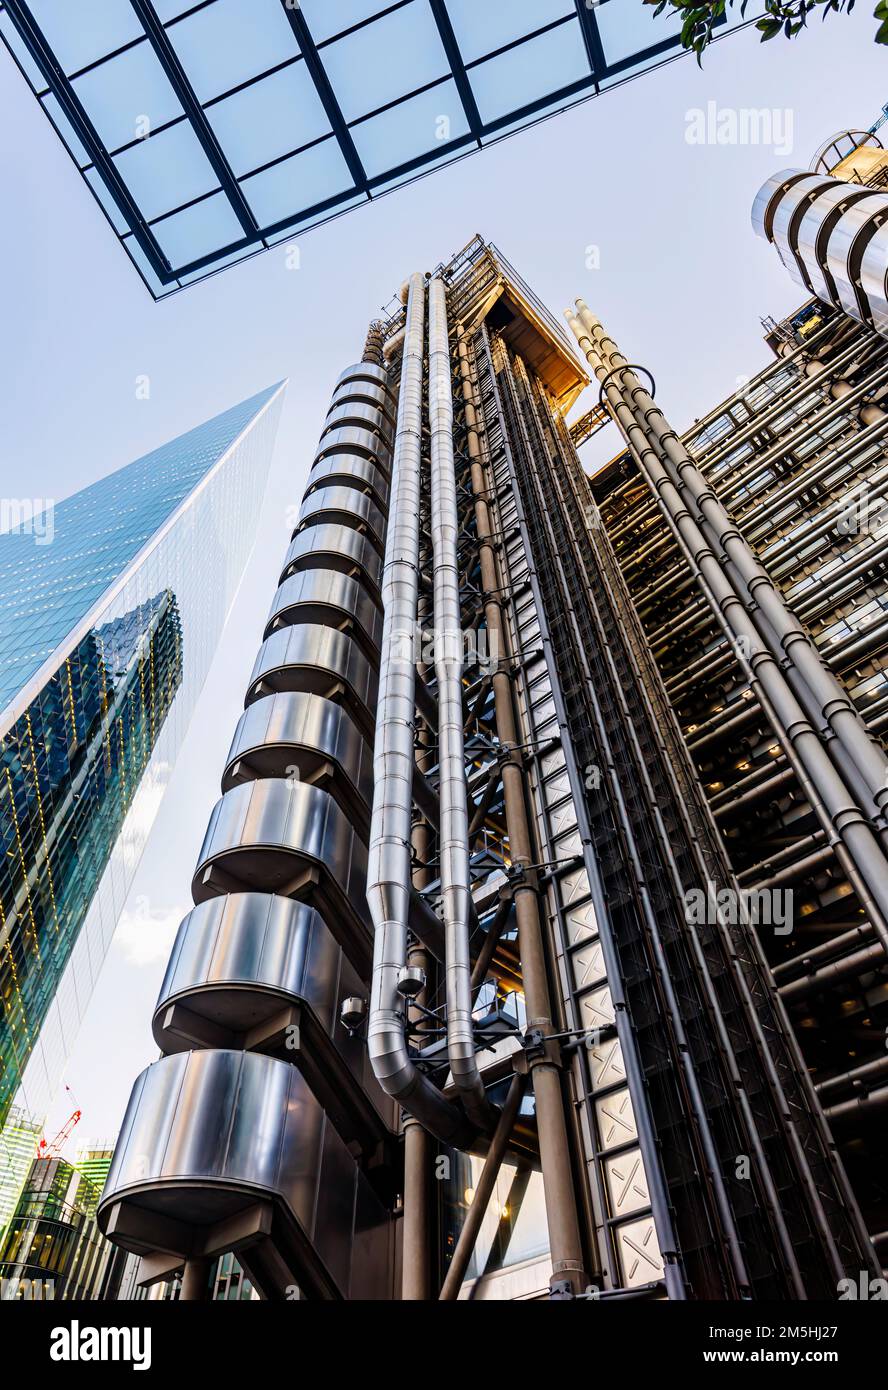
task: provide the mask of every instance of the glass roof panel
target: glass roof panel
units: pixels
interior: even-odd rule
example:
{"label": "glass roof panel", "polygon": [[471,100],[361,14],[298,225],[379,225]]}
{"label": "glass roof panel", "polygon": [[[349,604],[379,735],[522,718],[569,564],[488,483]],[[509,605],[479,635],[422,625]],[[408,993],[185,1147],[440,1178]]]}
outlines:
{"label": "glass roof panel", "polygon": [[167,212],[217,187],[218,181],[196,136],[188,124],[182,123],[143,140],[115,157],[114,162],[145,218],[150,219]]}
{"label": "glass roof panel", "polygon": [[[122,233],[154,294],[174,292],[180,278],[202,277],[232,258],[253,254],[285,227],[289,236],[367,199],[334,109],[324,110],[324,81],[316,86],[295,34],[301,24],[309,34],[375,195],[449,161],[474,144],[441,37],[430,0],[152,0],[192,92],[181,90],[175,70],[167,77],[131,0],[1,0],[0,37],[19,59],[36,92],[50,90],[42,104],[97,193],[103,157],[110,153],[133,202],[147,219],[184,214],[166,233],[167,245],[191,254],[200,243],[208,264],[198,272],[165,266],[161,255],[130,246],[134,225]],[[480,126],[471,133],[482,146],[519,130],[556,106],[572,105],[657,65],[679,52],[677,19],[637,0],[588,0],[588,9],[571,0],[437,0],[449,20],[478,106]],[[235,192],[223,169],[217,176],[202,150],[195,96],[260,224],[248,237],[228,216],[228,197]],[[62,113],[77,94],[91,113],[99,135],[75,135]],[[597,27],[609,65],[592,75],[585,42]],[[224,195],[187,219],[184,205],[217,192]],[[20,37],[37,25],[38,61],[31,59]],[[101,201],[118,236],[121,216],[108,192]],[[752,0],[745,22],[752,23],[761,12],[762,0]],[[145,140],[136,119],[147,116],[155,133]],[[740,26],[735,12],[720,34]],[[228,249],[233,238],[245,244],[236,254]],[[215,229],[219,245],[205,244]]]}
{"label": "glass roof panel", "polygon": [[183,14],[188,10],[194,8],[196,0],[152,0],[153,7],[161,22],[165,24]]}
{"label": "glass roof panel", "polygon": [[352,135],[368,177],[372,178],[469,132],[469,126],[454,81],[448,81],[352,127]]}
{"label": "glass roof panel", "polygon": [[608,0],[608,3],[596,7],[595,13],[606,59],[609,65],[622,61],[643,50],[679,34],[682,26],[682,16],[671,9],[654,18],[652,7],[631,5],[624,0]]}
{"label": "glass roof panel", "polygon": [[91,168],[84,173],[86,179],[95,194],[116,231],[121,235],[127,231],[127,224],[101,177],[95,169]]}
{"label": "glass roof panel", "polygon": [[386,5],[385,0],[332,0],[301,0],[300,7],[303,13],[315,43],[321,43],[355,25],[376,16]]}
{"label": "glass roof panel", "polygon": [[90,163],[89,155],[67,118],[54,94],[48,93],[40,100],[60,134],[72,156],[81,168]]}
{"label": "glass roof panel", "polygon": [[129,0],[30,0],[30,11],[46,37],[65,73],[69,75],[143,35],[142,27]]}
{"label": "glass roof panel", "polygon": [[207,116],[235,174],[241,175],[330,133],[330,125],[305,63],[300,61],[207,108]]}
{"label": "glass roof panel", "polygon": [[145,42],[105,62],[76,79],[73,84],[74,91],[106,147],[112,151],[144,134],[146,117],[149,128],[158,127],[183,114],[181,105],[153,50]]}
{"label": "glass roof panel", "polygon": [[13,25],[7,13],[3,11],[0,15],[0,34],[13,55],[21,66],[27,79],[36,91],[41,91],[47,85],[39,68],[32,58],[18,32]]}
{"label": "glass roof panel", "polygon": [[241,188],[256,218],[262,226],[269,226],[292,215],[295,208],[301,211],[351,188],[352,180],[344,159],[333,138],[241,182]]}
{"label": "glass roof panel", "polygon": [[322,54],[326,69],[346,121],[352,121],[431,82],[449,75],[450,69],[431,10],[425,0],[412,0],[406,6],[325,47]]}
{"label": "glass roof panel", "polygon": [[467,63],[490,54],[495,50],[552,22],[576,12],[571,0],[484,0],[483,4],[475,0],[449,0],[448,10],[463,59]]}
{"label": "glass roof panel", "polygon": [[229,91],[237,85],[298,54],[299,48],[280,0],[213,0],[212,4],[169,26],[167,34],[199,99],[204,102]]}
{"label": "glass roof panel", "polygon": [[491,122],[515,109],[516,104],[524,105],[577,81],[590,77],[590,67],[578,28],[578,21],[574,19],[536,38],[527,40],[516,47],[471,69],[469,75],[482,120]]}
{"label": "glass roof panel", "polygon": [[222,246],[243,239],[243,230],[227,199],[221,192],[155,224],[151,230],[173,266],[185,265]]}

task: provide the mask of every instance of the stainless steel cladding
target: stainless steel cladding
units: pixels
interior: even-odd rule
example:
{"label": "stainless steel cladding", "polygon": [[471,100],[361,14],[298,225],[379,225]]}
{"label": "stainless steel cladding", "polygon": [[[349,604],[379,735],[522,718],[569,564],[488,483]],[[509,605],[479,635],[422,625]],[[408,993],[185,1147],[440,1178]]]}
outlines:
{"label": "stainless steel cladding", "polygon": [[299,571],[309,569],[324,569],[341,572],[351,577],[359,577],[375,597],[379,596],[382,564],[381,557],[367,537],[349,527],[327,522],[299,532],[288,547],[280,577],[280,582]]}
{"label": "stainless steel cladding", "polygon": [[350,924],[356,953],[369,926],[364,888],[367,860],[366,848],[345,815],[324,789],[287,780],[265,779],[232,788],[215,805],[201,849],[191,891],[195,903],[224,891],[267,890],[289,897],[311,892]]}
{"label": "stainless steel cladding", "polygon": [[416,678],[413,639],[417,616],[420,520],[420,483],[423,410],[423,360],[426,288],[424,278],[419,272],[410,277],[405,341],[392,479],[392,521],[387,535],[383,576],[384,619],[374,763],[374,791],[367,889],[375,936],[367,1043],[374,1072],[383,1089],[433,1132],[446,1139],[456,1139],[466,1128],[462,1115],[419,1070],[409,1052],[404,1027],[405,1003],[397,985],[406,965],[412,882],[411,832],[415,757],[413,732]]}
{"label": "stainless steel cladding", "polygon": [[756,196],[752,217],[755,233],[773,243],[789,273],[798,284],[858,320],[874,327],[881,333],[888,332],[886,283],[888,279],[888,241],[882,228],[888,221],[888,194],[883,189],[872,190],[819,175],[790,171],[770,177]]}
{"label": "stainless steel cladding", "polygon": [[[99,1211],[99,1223],[116,1243],[139,1254],[167,1253],[185,1260],[199,1252],[214,1256],[230,1248],[235,1230],[240,1234],[239,1258],[259,1284],[269,1289],[271,1271],[287,1266],[300,1269],[299,1287],[319,1297],[385,1298],[390,1218],[297,1068],[275,1058],[245,1051],[214,1049],[167,1056],[149,1066],[136,1080]],[[280,1288],[279,1297],[297,1297],[296,1283]]]}
{"label": "stainless steel cladding", "polygon": [[389,490],[388,478],[381,468],[361,456],[344,453],[337,453],[323,458],[314,465],[309,475],[307,496],[320,487],[341,486],[350,487],[370,493],[374,502],[382,511],[388,506]]}
{"label": "stainless steel cladding", "polygon": [[250,678],[247,696],[248,704],[272,691],[288,690],[313,692],[341,702],[369,738],[373,735],[377,688],[377,677],[374,667],[354,640],[338,627],[306,622],[277,630],[262,644]]}
{"label": "stainless steel cladding", "polygon": [[300,780],[325,787],[344,811],[350,812],[357,829],[369,829],[369,809],[372,796],[372,755],[366,739],[341,706],[312,693],[281,691],[250,704],[240,719],[226,760],[222,780],[223,791],[244,782],[267,777]]}
{"label": "stainless steel cladding", "polygon": [[335,627],[348,626],[350,633],[367,656],[376,664],[382,631],[382,616],[378,607],[364,587],[358,581],[338,572],[323,570],[307,570],[293,575],[280,585],[274,597],[266,626],[266,636],[279,627],[297,622],[327,623]]}
{"label": "stainless steel cladding", "polygon": [[333,522],[346,525],[369,535],[379,551],[383,552],[386,523],[384,512],[366,495],[350,487],[340,486],[321,488],[307,496],[301,507],[299,520],[294,535],[306,527],[323,522]]}
{"label": "stainless steel cladding", "polygon": [[389,1190],[395,1109],[372,1075],[365,1043],[338,1022],[342,998],[366,996],[371,968],[371,925],[365,892],[372,783],[372,750],[382,618],[380,592],[394,407],[383,370],[363,362],[341,376],[318,450],[222,777],[222,796],[212,812],[192,883],[193,907],[181,924],[154,1016],[154,1035],[165,1056],[142,1074],[135,1086],[98,1219],[113,1241],[144,1256],[141,1283],[164,1277],[185,1263],[181,1297],[198,1297],[202,1278],[189,1265],[236,1248],[249,1277],[267,1297],[391,1297],[394,1264],[392,1214],[373,1189]]}

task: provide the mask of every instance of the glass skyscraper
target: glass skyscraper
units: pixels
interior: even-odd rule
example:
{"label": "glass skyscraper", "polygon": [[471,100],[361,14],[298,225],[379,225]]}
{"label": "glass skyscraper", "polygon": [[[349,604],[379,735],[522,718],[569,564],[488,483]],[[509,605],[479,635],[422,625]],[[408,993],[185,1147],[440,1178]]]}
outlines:
{"label": "glass skyscraper", "polygon": [[48,1108],[87,1005],[251,548],[284,388],[281,384],[262,391],[0,537],[0,838],[0,1126],[14,1103],[39,1119]]}

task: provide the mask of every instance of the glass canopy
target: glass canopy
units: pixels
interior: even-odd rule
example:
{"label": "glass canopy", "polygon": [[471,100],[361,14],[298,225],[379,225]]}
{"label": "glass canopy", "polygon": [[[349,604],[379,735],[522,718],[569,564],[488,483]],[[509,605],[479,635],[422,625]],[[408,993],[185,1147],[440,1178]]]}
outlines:
{"label": "glass canopy", "polygon": [[[679,55],[680,19],[670,10],[658,16],[640,0],[266,0],[5,0],[0,7],[0,34],[152,293],[158,298],[404,183],[434,168]],[[741,26],[736,6],[719,28],[722,34]]]}

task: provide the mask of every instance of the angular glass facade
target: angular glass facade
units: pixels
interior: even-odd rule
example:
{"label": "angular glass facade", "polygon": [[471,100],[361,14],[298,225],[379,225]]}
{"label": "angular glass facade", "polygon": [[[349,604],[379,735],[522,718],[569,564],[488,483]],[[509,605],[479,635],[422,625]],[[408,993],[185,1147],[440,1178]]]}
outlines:
{"label": "angular glass facade", "polygon": [[261,393],[57,505],[50,525],[0,537],[0,792],[0,1124],[14,1099],[39,1117],[55,1090],[95,982],[251,547],[284,387],[276,386]]}
{"label": "angular glass facade", "polygon": [[[81,0],[4,0],[0,34],[155,298],[390,190],[426,172],[680,55],[681,18],[672,10],[658,16],[636,0],[322,0]],[[739,4],[717,23],[721,35],[744,23]]]}

